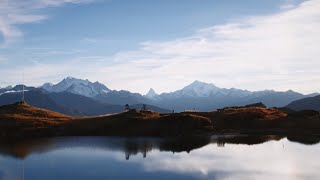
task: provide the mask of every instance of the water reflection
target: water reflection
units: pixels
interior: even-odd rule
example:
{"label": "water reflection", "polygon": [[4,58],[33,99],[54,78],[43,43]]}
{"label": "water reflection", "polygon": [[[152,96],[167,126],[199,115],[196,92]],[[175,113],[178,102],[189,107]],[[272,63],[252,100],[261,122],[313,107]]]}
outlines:
{"label": "water reflection", "polygon": [[[0,154],[13,157],[20,159],[23,159],[32,154],[39,154],[48,152],[59,149],[83,147],[81,148],[93,148],[105,150],[119,151],[124,153],[127,160],[133,155],[142,154],[145,159],[148,153],[153,150],[166,151],[174,153],[185,152],[189,153],[191,151],[205,146],[209,144],[215,144],[219,147],[223,147],[227,144],[238,144],[249,145],[260,144],[271,140],[278,141],[286,137],[283,136],[275,135],[222,135],[224,136],[219,135],[215,136],[190,137],[172,138],[137,138],[111,137],[67,137],[47,138],[10,142],[0,142]],[[286,138],[292,142],[296,142],[307,145],[312,145],[320,142],[320,136],[290,136]]]}
{"label": "water reflection", "polygon": [[33,154],[39,154],[48,152],[60,149],[73,148],[90,148],[104,150],[109,151],[113,151],[124,152],[126,159],[129,159],[131,155],[143,154],[144,159],[147,155],[147,153],[155,149],[162,151],[181,152],[185,151],[189,152],[194,149],[200,148],[210,143],[210,137],[199,137],[177,138],[164,139],[160,138],[127,138],[119,137],[115,138],[103,137],[59,137],[57,138],[46,138],[42,139],[28,140],[12,142],[6,142],[0,143],[0,154],[13,157],[20,159],[24,159]]}
{"label": "water reflection", "polygon": [[270,135],[258,136],[230,136],[193,137],[169,139],[149,138],[118,138],[96,137],[66,137],[32,140],[17,142],[0,142],[0,179],[22,179],[26,177],[30,179],[64,179],[57,175],[61,175],[66,179],[96,179],[117,178],[124,179],[131,178],[146,179],[150,178],[157,179],[169,178],[178,179],[216,179],[232,178],[247,179],[248,176],[254,178],[281,178],[285,179],[300,178],[320,178],[318,171],[320,164],[314,160],[320,151],[320,137],[305,137],[297,136],[287,137]]}

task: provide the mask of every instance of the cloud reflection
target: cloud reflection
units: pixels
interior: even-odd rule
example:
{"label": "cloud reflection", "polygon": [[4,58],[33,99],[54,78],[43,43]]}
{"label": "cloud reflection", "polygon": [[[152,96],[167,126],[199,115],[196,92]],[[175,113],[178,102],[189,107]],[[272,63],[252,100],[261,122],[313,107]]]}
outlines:
{"label": "cloud reflection", "polygon": [[209,178],[230,179],[270,179],[274,178],[279,179],[310,179],[320,179],[320,162],[314,160],[320,149],[320,144],[312,146],[307,146],[300,144],[292,143],[285,139],[278,141],[273,141],[253,146],[228,144],[224,148],[219,147],[215,144],[211,144],[200,149],[193,151],[188,154],[184,152],[176,154],[164,153],[158,151],[150,153],[147,161],[137,162],[138,163],[142,163],[146,171],[160,171],[167,172],[167,171],[185,174],[189,174],[195,177]]}

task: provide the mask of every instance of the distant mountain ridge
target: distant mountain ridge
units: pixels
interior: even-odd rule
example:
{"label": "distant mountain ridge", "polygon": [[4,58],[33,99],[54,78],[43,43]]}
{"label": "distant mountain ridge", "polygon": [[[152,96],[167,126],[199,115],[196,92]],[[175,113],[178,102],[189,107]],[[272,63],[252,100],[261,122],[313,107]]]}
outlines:
{"label": "distant mountain ridge", "polygon": [[37,89],[33,87],[29,87],[24,85],[16,85],[15,87],[9,86],[4,88],[0,88],[0,95],[5,94],[11,93],[15,93],[22,92],[24,89],[24,91],[28,91],[30,90]]}
{"label": "distant mountain ridge", "polygon": [[181,111],[189,109],[193,109],[205,111],[208,111],[225,107],[230,106],[240,106],[260,102],[264,103],[267,107],[282,107],[293,101],[310,96],[295,92],[291,90],[284,92],[279,92],[272,90],[256,91],[252,91],[244,90],[233,88],[228,89],[224,88],[220,88],[212,84],[202,82],[198,81],[194,81],[194,82],[180,90],[175,91],[171,93],[163,93],[157,96],[155,101],[155,97],[148,99],[153,103],[158,106],[164,107],[170,109],[176,109],[177,111]]}
{"label": "distant mountain ridge", "polygon": [[108,88],[104,85],[98,82],[93,83],[88,80],[84,80],[71,77],[67,77],[57,84],[47,83],[46,83],[40,87],[42,88],[49,92],[65,92],[63,91],[70,92],[75,94],[82,95],[88,97],[94,97],[98,95],[110,92],[110,89]]}
{"label": "distant mountain ridge", "polygon": [[[46,109],[53,111],[59,112],[63,114],[70,115],[84,115],[68,107],[61,105],[57,103],[46,94],[41,91],[42,90],[36,89],[32,89],[34,90],[26,91],[25,94],[25,98],[24,100],[30,104],[30,105],[41,108]],[[18,102],[22,100],[22,97],[21,92],[15,92],[11,93],[7,93],[0,95],[0,106],[3,105],[12,104]]]}
{"label": "distant mountain ridge", "polygon": [[[0,89],[0,106],[14,103],[22,100],[22,89],[26,90],[25,91],[25,101],[31,105],[40,108],[46,109],[68,115],[75,116],[93,116],[124,112],[124,104],[110,104],[99,101],[97,99],[69,92],[68,88],[64,91],[60,92],[49,92],[41,88],[28,87],[26,86],[18,85],[10,88],[4,88]],[[169,110],[155,106],[147,105],[147,109],[158,112],[165,113],[172,112]],[[136,102],[129,105],[133,108],[142,109],[142,105],[140,102]],[[72,84],[70,87],[74,87]]]}
{"label": "distant mountain ridge", "polygon": [[[177,112],[187,110],[209,111],[230,106],[241,106],[261,102],[269,107],[283,107],[292,102],[301,99],[317,95],[317,93],[306,95],[290,90],[283,92],[278,92],[273,90],[255,91],[251,91],[233,88],[228,89],[218,87],[213,84],[199,81],[195,81],[181,89],[170,93],[157,94],[154,89],[151,88],[147,94],[143,95],[125,90],[118,91],[109,89],[108,87],[98,82],[91,82],[88,80],[84,80],[71,77],[67,77],[57,84],[46,83],[39,88],[52,99],[57,103],[88,115],[98,115],[102,113],[109,113],[116,112],[126,104],[132,105],[137,104],[146,104],[151,107],[154,106],[164,112],[168,112],[174,110]],[[0,97],[3,91],[10,93],[10,89],[4,89],[0,89]],[[14,87],[20,89],[21,92],[21,87]],[[82,107],[78,107],[80,103]]]}

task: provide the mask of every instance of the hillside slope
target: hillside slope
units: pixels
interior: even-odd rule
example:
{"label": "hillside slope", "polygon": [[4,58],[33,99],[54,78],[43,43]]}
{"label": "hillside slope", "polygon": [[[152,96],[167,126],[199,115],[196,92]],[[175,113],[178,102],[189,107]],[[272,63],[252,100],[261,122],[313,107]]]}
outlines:
{"label": "hillside slope", "polygon": [[[32,89],[34,90],[26,91],[25,94],[25,100],[28,104],[32,106],[41,108],[46,109],[64,114],[71,115],[81,115],[81,113],[76,111],[69,107],[64,106],[57,103],[46,94],[41,91],[42,90],[36,89]],[[22,97],[21,91],[17,93],[8,93],[0,95],[0,106],[5,105],[12,104],[16,102],[21,101]]]}
{"label": "hillside slope", "polygon": [[60,136],[186,136],[210,134],[233,133],[237,134],[241,133],[248,134],[252,133],[257,134],[320,134],[320,114],[316,111],[309,111],[293,112],[287,113],[275,108],[265,108],[260,104],[256,104],[260,107],[249,106],[225,108],[210,112],[193,112],[173,113],[163,114],[149,111],[137,110],[133,109],[121,113],[109,115],[88,117],[71,117],[50,111],[33,107],[23,103],[18,103],[0,107],[0,137],[8,139],[14,137],[22,138],[29,137]]}
{"label": "hillside slope", "polygon": [[121,112],[123,111],[124,107],[123,105],[114,105],[102,103],[91,98],[68,92],[61,92],[59,93],[52,93],[48,94],[50,98],[58,104],[62,105],[66,107],[71,107],[71,108],[76,110],[82,114],[82,115],[89,116],[93,116],[102,115]]}
{"label": "hillside slope", "polygon": [[20,102],[8,105],[0,106],[0,115],[1,119],[10,120],[20,120],[39,119],[43,120],[43,119],[55,121],[58,120],[64,120],[71,119],[71,117],[52,111],[35,107],[29,105],[24,101]]}
{"label": "hillside slope", "polygon": [[320,95],[317,95],[319,96],[305,98],[292,102],[285,107],[287,108],[298,111],[303,110],[313,110],[320,111]]}

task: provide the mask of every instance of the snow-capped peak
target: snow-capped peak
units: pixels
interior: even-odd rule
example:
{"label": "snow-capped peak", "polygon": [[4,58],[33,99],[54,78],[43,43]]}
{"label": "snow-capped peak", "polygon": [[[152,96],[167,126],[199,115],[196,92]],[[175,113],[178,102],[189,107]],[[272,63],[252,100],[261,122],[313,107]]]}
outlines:
{"label": "snow-capped peak", "polygon": [[76,79],[76,78],[69,76],[66,78],[64,78],[70,80],[75,79]]}
{"label": "snow-capped peak", "polygon": [[181,90],[183,94],[191,96],[195,96],[206,97],[213,93],[215,93],[219,91],[221,89],[215,86],[215,85],[203,82],[197,80],[195,81]]}
{"label": "snow-capped peak", "polygon": [[153,99],[158,96],[158,95],[153,88],[150,88],[149,92],[144,96],[151,99]]}
{"label": "snow-capped peak", "polygon": [[50,92],[61,92],[65,91],[89,97],[94,97],[100,94],[104,94],[110,92],[111,90],[109,89],[104,85],[98,82],[93,83],[91,82],[87,79],[85,80],[79,79],[72,77],[67,77],[57,84],[54,85],[47,83],[40,87]]}
{"label": "snow-capped peak", "polygon": [[86,80],[79,79],[72,77],[68,77],[62,80],[64,81],[61,81],[67,85],[80,84],[86,84],[86,85],[90,83],[90,81]]}

